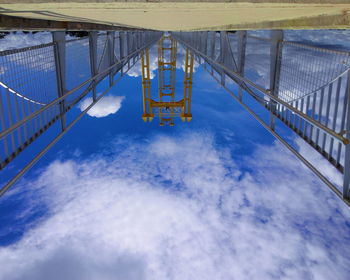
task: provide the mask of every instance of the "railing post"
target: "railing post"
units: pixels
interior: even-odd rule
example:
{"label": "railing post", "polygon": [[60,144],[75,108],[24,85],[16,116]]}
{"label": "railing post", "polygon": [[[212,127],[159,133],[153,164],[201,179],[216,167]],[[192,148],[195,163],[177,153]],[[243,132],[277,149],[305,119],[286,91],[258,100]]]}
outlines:
{"label": "railing post", "polygon": [[[236,71],[234,61],[233,53],[230,44],[229,36],[228,32],[224,31],[220,32],[221,45],[220,52],[220,61],[224,66],[233,71]],[[225,85],[225,78],[226,74],[223,70],[221,73],[221,81],[222,85]]]}
{"label": "railing post", "polygon": [[[52,33],[54,45],[55,64],[56,76],[58,94],[58,98],[64,95],[66,91],[65,62],[66,45],[65,40],[65,31],[54,31]],[[60,116],[61,122],[61,126],[62,132],[66,127],[65,106],[65,102],[63,99],[59,104]]]}
{"label": "railing post", "polygon": [[[209,42],[211,46],[211,53],[209,54],[210,58],[213,58],[211,59],[215,60],[215,50],[216,38],[216,34],[215,30],[213,33],[213,31],[209,31]],[[213,76],[213,68],[211,64],[211,73]]]}
{"label": "railing post", "polygon": [[[109,66],[111,66],[115,64],[115,57],[114,52],[115,42],[114,38],[115,32],[113,31],[108,31],[107,34],[107,54],[108,58]],[[113,78],[115,70],[116,69],[111,69],[110,71],[109,78],[109,83],[111,87],[113,84]]]}
{"label": "railing post", "polygon": [[[245,76],[244,75],[245,58],[246,46],[247,32],[245,31],[237,31],[237,41],[238,39],[237,46],[238,59],[237,64],[237,71],[241,76]],[[239,100],[242,101],[243,97],[243,90],[241,86],[239,86],[238,93]]]}
{"label": "railing post", "polygon": [[[122,61],[125,56],[125,33],[124,31],[120,31],[119,34],[119,45],[120,57],[120,61],[121,59]],[[121,66],[121,75],[123,74],[124,62]]]}
{"label": "railing post", "polygon": [[215,56],[216,40],[216,33],[215,31],[211,31],[211,47],[212,45],[211,52],[211,57],[214,61],[215,60]]}
{"label": "railing post", "polygon": [[[279,84],[281,65],[282,52],[283,30],[272,30],[271,32],[271,36],[270,59],[270,91],[273,96],[278,96]],[[270,126],[273,131],[275,127],[275,118],[274,114],[276,109],[276,103],[271,99],[269,103],[270,115]]]}
{"label": "railing post", "polygon": [[[129,55],[132,51],[132,44],[131,40],[132,32],[130,31],[131,32],[126,32],[126,36],[127,40],[126,41],[127,45],[126,50],[127,48],[127,55]],[[128,61],[128,70],[130,67],[130,58]]]}
{"label": "railing post", "polygon": [[[226,39],[225,36],[227,36],[226,31],[221,31],[220,34],[220,51],[219,62],[225,65],[225,60],[227,56],[227,47],[225,39]],[[225,86],[225,74],[223,70],[221,70],[221,85]]]}
{"label": "railing post", "polygon": [[[90,61],[91,75],[93,78],[96,74],[97,75],[98,70],[97,67],[97,33],[96,31],[93,31],[89,32],[89,45]],[[95,87],[96,82],[94,79],[93,84],[94,82],[93,93],[93,101],[96,101],[96,85]]]}
{"label": "railing post", "polygon": [[[344,171],[343,192],[343,199],[349,201],[350,199],[350,144],[346,144],[345,146],[345,150]],[[347,85],[345,98],[347,99],[347,106],[346,111],[347,109],[346,122],[346,138],[350,140],[350,71],[348,71],[347,76]]]}
{"label": "railing post", "polygon": [[119,34],[119,40],[120,48],[119,46],[120,55],[120,59],[121,61],[124,57],[125,56],[124,51],[125,33],[122,31],[120,31]]}
{"label": "railing post", "polygon": [[[134,52],[137,48],[137,32],[134,32],[132,37],[133,39],[133,50]],[[132,59],[133,59],[133,64],[135,63],[136,59],[137,56],[135,54]]]}
{"label": "railing post", "polygon": [[204,31],[203,34],[203,43],[202,41],[203,47],[203,51],[205,54],[206,56],[207,54],[207,49],[208,35],[208,31]]}

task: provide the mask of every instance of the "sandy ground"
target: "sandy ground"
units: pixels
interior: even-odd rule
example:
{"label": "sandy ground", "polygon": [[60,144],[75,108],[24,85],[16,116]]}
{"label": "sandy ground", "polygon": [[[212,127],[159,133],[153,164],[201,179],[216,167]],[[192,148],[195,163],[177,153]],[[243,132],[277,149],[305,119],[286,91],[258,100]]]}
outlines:
{"label": "sandy ground", "polygon": [[254,3],[240,2],[236,3],[202,2],[192,3],[176,2],[162,2],[158,3],[144,2],[103,2],[95,3],[91,0],[86,3],[77,2],[61,3],[46,1],[48,3],[19,3],[1,4],[8,1],[0,1],[0,12],[3,14],[31,18],[65,21],[86,21],[96,23],[127,26],[141,28],[175,31],[180,30],[224,30],[270,28],[350,28],[350,1],[339,0],[340,4],[312,3],[305,4],[289,3]]}

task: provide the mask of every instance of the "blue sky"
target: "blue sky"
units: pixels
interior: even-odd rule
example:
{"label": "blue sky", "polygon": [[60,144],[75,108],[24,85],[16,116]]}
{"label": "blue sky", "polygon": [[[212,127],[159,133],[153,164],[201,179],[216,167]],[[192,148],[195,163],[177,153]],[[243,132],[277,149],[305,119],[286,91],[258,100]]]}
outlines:
{"label": "blue sky", "polygon": [[[142,120],[141,78],[138,64],[107,95],[104,99],[50,150],[44,157],[0,202],[0,263],[7,264],[0,269],[0,279],[226,279],[346,279],[350,271],[350,210],[318,179],[279,143],[197,64],[193,81],[192,122],[186,123],[176,122],[175,127],[159,127],[157,119],[146,124]],[[329,46],[338,49],[349,50],[350,31],[288,31],[286,37],[291,40]],[[16,34],[7,37],[2,46],[34,44],[48,40],[46,34]],[[181,97],[183,71],[181,67],[184,51],[179,48],[177,76],[177,86]],[[151,49],[152,70],[156,68],[156,49]],[[157,74],[155,70],[152,85],[155,96]],[[104,80],[101,89],[108,84]]]}

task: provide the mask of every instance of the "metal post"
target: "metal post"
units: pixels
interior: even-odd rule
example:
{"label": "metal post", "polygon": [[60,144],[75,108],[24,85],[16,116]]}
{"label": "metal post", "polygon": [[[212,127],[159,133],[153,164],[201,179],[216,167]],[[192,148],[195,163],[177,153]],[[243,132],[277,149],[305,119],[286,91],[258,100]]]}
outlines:
{"label": "metal post", "polygon": [[[219,62],[226,66],[227,66],[225,63],[227,55],[227,46],[225,38],[226,34],[226,32],[225,31],[221,31],[220,34],[220,51]],[[225,86],[225,73],[221,68],[221,85]]]}
{"label": "metal post", "polygon": [[215,45],[216,41],[216,32],[211,31],[209,33],[210,37],[211,51],[210,56],[214,61],[215,59],[215,47],[216,43]]}
{"label": "metal post", "polygon": [[[344,171],[343,192],[343,199],[349,201],[350,199],[350,144],[346,144],[345,147],[345,152]],[[345,98],[347,98],[347,106],[346,111],[347,109],[346,124],[346,138],[350,140],[350,71],[348,71],[347,78],[347,85]]]}
{"label": "metal post", "polygon": [[[133,39],[133,50],[131,51],[135,51],[137,48],[137,32],[135,32],[132,37]],[[136,60],[136,55],[134,55],[132,59],[133,63],[134,64]]]}
{"label": "metal post", "polygon": [[[238,56],[237,71],[241,76],[244,76],[245,56],[246,48],[246,44],[247,32],[245,31],[237,31],[237,38],[238,42],[237,47]],[[239,86],[238,93],[239,100],[242,101],[243,97],[243,91],[241,86]]]}
{"label": "metal post", "polygon": [[[125,51],[125,32],[121,31],[119,33],[119,42],[120,46],[119,44],[120,54],[120,60],[122,61],[125,56],[124,49]],[[121,74],[123,74],[123,70],[124,62],[122,66],[121,64]]]}
{"label": "metal post", "polygon": [[[54,31],[53,33],[52,31],[53,41],[55,44],[54,50],[55,58],[55,62],[56,76],[58,93],[58,97],[60,97],[64,95],[66,91],[65,64],[65,52],[66,48],[65,39],[65,32],[63,31]],[[60,113],[61,125],[62,131],[65,130],[66,126],[65,107],[65,101],[63,100],[59,103]]]}
{"label": "metal post", "polygon": [[[233,55],[229,40],[228,33],[225,31],[221,31],[220,34],[220,51],[219,62],[224,65],[228,69],[236,71],[235,67],[233,61],[234,63]],[[225,86],[225,78],[226,74],[224,70],[222,68],[221,73],[221,84]]]}
{"label": "metal post", "polygon": [[[271,37],[270,60],[270,90],[271,94],[277,97],[279,88],[279,82],[281,66],[282,45],[281,43],[283,40],[283,30],[272,30],[271,33]],[[276,109],[276,102],[271,99],[269,103],[270,115],[270,125],[271,129],[275,130],[275,118],[274,113]]]}
{"label": "metal post", "polygon": [[[132,51],[132,47],[131,40],[132,32],[126,32],[126,42],[127,48],[126,46],[127,51],[127,55],[129,55]],[[130,68],[130,60],[128,60],[128,68]]]}
{"label": "metal post", "polygon": [[[90,59],[91,75],[93,78],[96,74],[97,75],[98,70],[97,67],[97,33],[96,31],[93,31],[89,32],[89,45]],[[92,90],[93,92],[93,101],[97,100],[96,99],[96,86],[94,86]],[[93,83],[95,84],[96,82],[94,79]]]}
{"label": "metal post", "polygon": [[120,60],[122,60],[123,59],[125,55],[124,52],[125,32],[121,31],[120,33],[119,31],[119,42],[120,46],[119,48],[120,50],[119,49],[120,53]]}
{"label": "metal post", "polygon": [[203,43],[204,52],[207,56],[208,39],[208,31],[205,31],[203,35],[204,39],[203,37],[204,42]]}
{"label": "metal post", "polygon": [[[114,35],[115,37],[114,31],[108,31],[107,34],[107,53],[109,65],[110,66],[114,65],[116,60],[115,59],[114,50],[115,44]],[[111,69],[109,76],[109,83],[111,87],[113,84],[113,78],[115,71],[115,69]]]}

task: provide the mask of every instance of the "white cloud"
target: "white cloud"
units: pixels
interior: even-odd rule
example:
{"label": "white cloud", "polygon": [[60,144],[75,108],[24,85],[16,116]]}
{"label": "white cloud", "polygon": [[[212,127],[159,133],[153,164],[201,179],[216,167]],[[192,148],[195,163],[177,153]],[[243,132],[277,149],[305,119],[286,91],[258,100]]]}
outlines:
{"label": "white cloud", "polygon": [[36,198],[32,207],[44,202],[49,209],[48,217],[31,230],[16,244],[0,249],[0,263],[7,263],[0,271],[0,279],[12,280],[53,279],[231,279],[347,279],[349,271],[349,228],[346,223],[350,216],[347,208],[294,158],[278,145],[270,147],[259,146],[254,154],[242,163],[255,171],[242,174],[226,149],[217,147],[213,135],[202,133],[192,133],[173,137],[159,136],[141,143],[124,135],[113,145],[109,145],[108,157],[95,156],[83,161],[70,160],[53,162],[35,182],[24,187],[31,190],[29,195]]}
{"label": "white cloud", "polygon": [[[125,98],[124,96],[113,96],[109,95],[111,96],[106,96],[102,98],[99,102],[90,109],[87,113],[89,116],[98,118],[107,116],[111,114],[115,114],[121,108],[122,102]],[[79,104],[79,108],[82,112],[84,110],[92,103],[93,99],[91,98],[86,98]]]}

